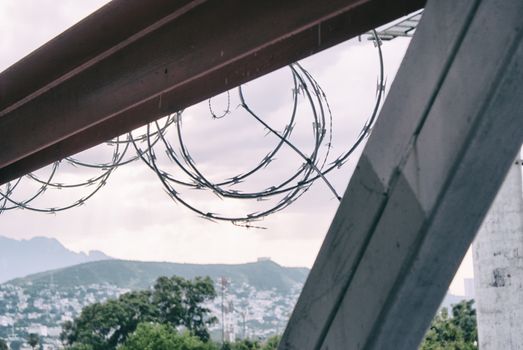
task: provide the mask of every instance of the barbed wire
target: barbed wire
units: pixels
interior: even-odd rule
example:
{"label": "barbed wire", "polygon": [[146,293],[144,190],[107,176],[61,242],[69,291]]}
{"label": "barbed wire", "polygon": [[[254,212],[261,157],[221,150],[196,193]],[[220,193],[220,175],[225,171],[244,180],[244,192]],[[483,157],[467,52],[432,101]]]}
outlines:
{"label": "barbed wire", "polygon": [[[250,222],[262,219],[287,207],[304,194],[317,179],[322,179],[338,200],[342,199],[325,176],[334,169],[341,167],[369,134],[376,118],[385,90],[383,59],[380,40],[376,37],[375,41],[379,57],[379,74],[376,101],[371,114],[354,143],[331,163],[327,164],[332,142],[332,112],[325,93],[310,73],[297,63],[289,66],[293,76],[293,106],[289,121],[283,131],[279,133],[251,108],[247,102],[241,85],[237,90],[240,102],[238,107],[244,110],[266,130],[279,139],[277,145],[250,170],[233,176],[224,181],[214,182],[204,175],[195,162],[183,138],[182,125],[182,112],[178,112],[176,127],[177,149],[166,139],[165,135],[160,135],[168,159],[174,163],[187,179],[182,179],[173,175],[161,167],[154,147],[150,147],[142,159],[157,175],[169,196],[176,202],[181,204],[202,217],[212,221],[230,221],[237,225],[250,226]],[[238,216],[226,215],[205,210],[185,199],[180,190],[179,186],[202,190],[207,190],[221,198],[262,200],[266,198],[282,195],[278,202],[267,208]],[[293,150],[303,161],[299,169],[281,182],[263,190],[246,192],[238,190],[235,185],[247,181],[249,177],[270,165],[285,145]],[[296,122],[298,98],[301,94],[309,104],[313,117],[314,148],[308,155],[301,151],[290,139]],[[209,111],[213,119],[221,119],[230,114],[231,98],[227,91],[227,106],[223,114],[218,116],[213,109],[211,100],[208,101]],[[326,144],[328,150],[324,156],[320,156],[321,144]],[[148,131],[154,126],[149,124]]]}
{"label": "barbed wire", "polygon": [[[132,156],[128,159],[124,159],[133,142],[143,142],[147,139],[145,133],[138,136],[134,136],[129,132],[124,139],[120,137],[102,144],[114,148],[110,162],[98,163],[91,163],[82,161],[73,157],[67,157],[60,161],[54,162],[50,167],[51,169],[49,175],[44,179],[42,179],[34,173],[30,173],[24,176],[38,185],[38,189],[26,199],[20,200],[15,199],[14,195],[17,187],[19,187],[24,177],[19,178],[0,187],[0,214],[5,211],[16,209],[26,209],[31,211],[54,214],[58,212],[67,210],[85,204],[85,202],[96,194],[102,187],[106,185],[109,177],[118,167],[129,163],[139,159],[138,155]],[[40,197],[50,189],[58,190],[77,189],[80,188],[91,188],[91,190],[70,203],[53,207],[46,207],[33,205],[36,199]],[[77,168],[88,168],[102,171],[101,173],[82,181],[72,183],[58,182],[54,180],[59,172],[59,166],[64,163]],[[172,118],[168,117],[164,126],[159,131],[147,136],[157,138],[152,142],[153,146],[159,139],[157,135],[158,132],[165,132],[167,128],[172,122]]]}
{"label": "barbed wire", "polygon": [[[83,161],[75,157],[68,157],[51,165],[46,176],[37,176],[34,172],[0,187],[0,212],[19,208],[39,212],[54,213],[82,205],[106,185],[109,177],[119,167],[140,160],[155,173],[170,198],[203,218],[213,221],[230,221],[235,225],[250,228],[265,228],[252,223],[286,208],[307,192],[315,181],[321,179],[337,200],[342,199],[327,176],[332,170],[342,167],[362,142],[369,136],[385,93],[384,64],[380,38],[373,32],[379,60],[379,72],[375,102],[369,117],[351,146],[332,160],[333,130],[333,114],[325,92],[309,72],[299,62],[289,65],[292,79],[292,108],[287,123],[281,132],[269,124],[265,117],[258,114],[248,102],[242,85],[236,89],[239,103],[235,110],[231,110],[231,91],[226,92],[227,103],[222,113],[216,113],[212,98],[208,100],[208,109],[212,120],[219,121],[241,110],[266,132],[265,136],[273,135],[275,143],[269,152],[263,156],[249,169],[219,181],[211,181],[194,159],[183,135],[183,111],[176,112],[159,121],[148,124],[143,128],[105,143],[103,147],[112,147],[111,161],[98,163]],[[202,208],[202,203],[193,204],[183,192],[183,188],[208,192],[222,200],[255,200],[261,202],[267,200],[271,203],[256,211],[249,211],[243,214],[222,214]],[[287,176],[266,188],[256,191],[240,189],[239,185],[247,182],[269,167],[283,150],[290,150],[300,162],[298,168]],[[308,152],[303,151],[292,139],[302,105],[307,105],[312,119],[312,149]],[[54,207],[42,207],[35,205],[35,200],[43,196],[47,190],[86,189],[91,189],[71,203]],[[95,170],[100,173],[82,181],[71,183],[60,182],[55,179],[63,163],[73,167]],[[16,198],[15,194],[22,186],[22,179],[31,180],[37,187],[33,194],[22,200]],[[160,147],[168,162],[161,164],[157,153]],[[176,174],[165,169],[173,165],[176,169]],[[174,133],[174,145],[167,137]]]}

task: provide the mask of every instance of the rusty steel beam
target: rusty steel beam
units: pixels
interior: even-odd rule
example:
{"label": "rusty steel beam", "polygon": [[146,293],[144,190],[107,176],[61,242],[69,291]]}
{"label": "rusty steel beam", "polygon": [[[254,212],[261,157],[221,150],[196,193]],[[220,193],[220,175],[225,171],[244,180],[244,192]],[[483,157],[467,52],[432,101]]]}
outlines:
{"label": "rusty steel beam", "polygon": [[423,7],[426,0],[336,0],[326,1],[304,0],[258,0],[254,1],[232,0],[216,1],[194,0],[157,0],[144,2],[140,0],[115,0],[0,74],[0,185],[57,160],[89,148],[175,111],[179,110],[336,44]]}

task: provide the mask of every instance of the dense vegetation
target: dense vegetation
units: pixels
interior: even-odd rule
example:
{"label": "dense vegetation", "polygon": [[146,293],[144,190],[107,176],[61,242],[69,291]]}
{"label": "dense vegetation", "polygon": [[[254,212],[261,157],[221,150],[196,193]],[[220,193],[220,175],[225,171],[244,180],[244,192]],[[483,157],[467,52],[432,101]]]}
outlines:
{"label": "dense vegetation", "polygon": [[[280,340],[278,336],[270,338],[264,343],[254,340],[241,340],[231,343],[218,344],[211,342],[205,332],[194,332],[190,325],[185,327],[185,331],[180,332],[173,322],[172,318],[160,318],[153,321],[141,322],[137,324],[133,331],[114,347],[98,348],[92,346],[72,347],[71,350],[96,350],[100,349],[135,350],[276,350]],[[453,305],[451,315],[445,307],[437,313],[421,345],[419,350],[478,350],[476,316],[472,300]],[[163,296],[162,300],[172,300]],[[173,286],[163,285],[168,289]],[[163,292],[169,293],[165,288]]]}
{"label": "dense vegetation", "polygon": [[[108,301],[104,303],[94,303],[84,308],[79,316],[72,321],[64,323],[61,338],[64,345],[71,349],[112,350],[125,343],[128,338],[137,330],[140,324],[155,324],[164,325],[172,330],[183,329],[203,342],[208,342],[209,338],[208,326],[216,322],[216,318],[211,316],[208,309],[202,305],[206,302],[215,298],[216,293],[211,279],[198,277],[191,281],[175,276],[170,278],[162,277],[158,279],[151,290],[137,291],[124,294],[117,299]],[[139,334],[146,333],[148,329],[142,327]]]}
{"label": "dense vegetation", "polygon": [[276,350],[279,338],[273,337],[263,344],[257,341],[243,340],[232,343],[216,344],[210,340],[208,327],[217,321],[203,305],[217,296],[211,278],[196,277],[193,281],[174,276],[170,278],[160,276],[151,290],[135,291],[124,294],[117,299],[101,303],[94,303],[84,308],[79,316],[72,321],[64,323],[61,339],[65,348],[71,350],[237,350]]}
{"label": "dense vegetation", "polygon": [[232,343],[227,343],[220,345],[210,341],[206,342],[197,337],[192,335],[188,332],[179,333],[175,329],[168,325],[149,323],[141,323],[136,330],[118,350],[276,350],[279,342],[279,337],[272,337],[263,344],[257,341],[243,340]]}
{"label": "dense vegetation", "polygon": [[478,349],[477,327],[476,314],[475,309],[473,309],[473,300],[464,301],[452,306],[452,315],[449,315],[448,311],[445,307],[437,313],[420,347],[420,350],[473,350]]}

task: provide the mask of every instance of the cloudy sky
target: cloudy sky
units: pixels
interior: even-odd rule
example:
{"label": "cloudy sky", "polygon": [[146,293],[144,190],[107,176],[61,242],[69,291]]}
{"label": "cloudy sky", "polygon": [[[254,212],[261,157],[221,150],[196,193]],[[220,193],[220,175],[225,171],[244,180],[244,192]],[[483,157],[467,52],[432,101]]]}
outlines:
{"label": "cloudy sky", "polygon": [[[0,214],[0,235],[21,239],[37,236],[55,237],[70,249],[77,251],[100,250],[116,258],[201,263],[242,263],[266,256],[286,266],[312,266],[315,258],[338,204],[333,195],[321,181],[317,181],[310,190],[292,206],[257,223],[268,229],[262,230],[241,228],[228,223],[215,223],[202,219],[167,196],[158,178],[144,163],[138,161],[117,169],[110,177],[107,184],[83,206],[56,214],[44,214],[21,210],[11,210]],[[372,44],[364,38],[347,42],[302,61],[302,65],[309,71],[324,89],[333,112],[333,160],[346,149],[357,136],[373,107],[378,73],[377,52]],[[200,169],[213,181],[219,181],[250,169],[273,148],[277,140],[240,108],[236,90],[230,92],[231,114],[220,120],[211,120],[207,100],[183,112],[183,138]],[[106,0],[1,0],[0,5],[0,72],[104,4]],[[292,102],[292,77],[289,69],[283,69],[244,86],[244,92],[249,105],[275,129],[282,131],[288,123]],[[270,165],[241,187],[246,190],[259,191],[281,181],[303,162],[292,150],[284,149]],[[239,215],[262,209],[272,202],[253,202],[223,201],[212,195],[206,195],[179,189],[185,199],[205,211],[231,215]],[[298,108],[296,129],[292,141],[306,153],[310,151],[312,139],[312,115],[310,106],[301,98]],[[389,86],[409,42],[405,38],[384,43],[385,71]],[[74,202],[89,192],[63,189],[59,191],[49,191],[33,204],[44,207],[55,207]],[[54,180],[66,183],[82,182],[99,173],[84,169],[73,169],[64,165]],[[343,193],[361,149],[344,167],[327,176],[339,193]],[[81,160],[107,162],[115,146],[103,145],[77,156]],[[456,292],[463,292],[462,278],[473,276],[469,253],[451,289]],[[23,201],[35,188],[25,179],[15,198]],[[213,109],[218,113],[227,106],[227,96],[223,94],[212,100]],[[166,159],[159,156],[159,162],[164,170],[175,171]],[[37,174],[43,177],[50,171],[45,168]],[[175,132],[170,131],[167,136],[174,139]],[[163,155],[164,149],[160,148],[156,152]]]}

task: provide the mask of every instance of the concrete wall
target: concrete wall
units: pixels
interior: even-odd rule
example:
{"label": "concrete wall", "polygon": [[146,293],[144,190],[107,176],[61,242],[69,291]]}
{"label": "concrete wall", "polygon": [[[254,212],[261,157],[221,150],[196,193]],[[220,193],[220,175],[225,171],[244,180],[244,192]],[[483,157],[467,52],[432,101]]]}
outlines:
{"label": "concrete wall", "polygon": [[508,350],[523,349],[523,207],[521,165],[513,164],[479,232],[473,245],[473,252],[479,339],[480,350]]}

